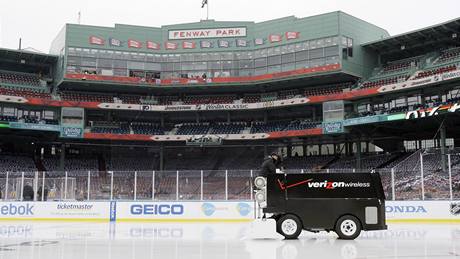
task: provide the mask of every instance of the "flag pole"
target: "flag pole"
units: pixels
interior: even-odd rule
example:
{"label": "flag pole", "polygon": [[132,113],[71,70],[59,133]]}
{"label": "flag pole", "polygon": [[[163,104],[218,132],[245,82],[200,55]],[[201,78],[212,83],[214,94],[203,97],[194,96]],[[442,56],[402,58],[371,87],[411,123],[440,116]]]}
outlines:
{"label": "flag pole", "polygon": [[207,19],[205,20],[209,20],[209,0],[207,0]]}

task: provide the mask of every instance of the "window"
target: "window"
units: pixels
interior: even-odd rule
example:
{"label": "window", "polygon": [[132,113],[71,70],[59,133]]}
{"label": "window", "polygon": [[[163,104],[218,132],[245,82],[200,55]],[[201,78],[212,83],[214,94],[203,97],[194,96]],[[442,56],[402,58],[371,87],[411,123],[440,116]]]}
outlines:
{"label": "window", "polygon": [[275,55],[277,56],[269,56],[268,59],[268,64],[269,66],[274,65],[280,64],[281,62],[281,56],[279,55]]}
{"label": "window", "polygon": [[342,54],[344,59],[346,59],[349,57],[353,57],[353,39],[343,36],[342,37]]}
{"label": "window", "polygon": [[239,64],[240,69],[247,68],[253,68],[253,60],[241,60],[240,59]]}
{"label": "window", "polygon": [[223,61],[222,64],[224,70],[228,70],[233,69],[233,61]]}
{"label": "window", "polygon": [[311,67],[315,67],[324,66],[325,64],[325,60],[324,58],[320,58],[318,59],[314,59],[310,60],[310,65]]}
{"label": "window", "polygon": [[262,75],[267,73],[267,67],[258,67],[260,68],[256,68],[255,71],[255,75]]}
{"label": "window", "polygon": [[294,53],[291,53],[287,54],[283,54],[282,57],[282,62],[283,64],[288,63],[294,62],[295,60],[295,55]]}
{"label": "window", "polygon": [[295,70],[295,62],[290,62],[292,63],[283,63],[282,66],[282,71],[286,71]]}
{"label": "window", "polygon": [[77,57],[73,57],[69,56],[67,59],[67,64],[72,65],[78,65],[78,67],[81,63],[81,58]]}
{"label": "window", "polygon": [[258,67],[263,67],[267,66],[267,58],[257,58],[259,59],[255,59],[255,65],[256,69]]}
{"label": "window", "polygon": [[273,66],[269,66],[268,69],[268,73],[274,73],[281,72],[281,66],[279,65],[275,65]]}
{"label": "window", "polygon": [[83,57],[81,61],[81,65],[84,66],[95,67],[96,65],[96,58],[87,57]]}
{"label": "window", "polygon": [[337,64],[339,63],[339,56],[337,55],[338,56],[334,56],[326,57],[326,65]]}
{"label": "window", "polygon": [[329,47],[326,47],[324,50],[324,52],[326,57],[330,56],[334,56],[339,55],[339,50],[338,46],[333,46]]}
{"label": "window", "polygon": [[125,60],[114,60],[113,63],[113,67],[116,68],[127,68],[127,61]]}
{"label": "window", "polygon": [[353,57],[353,39],[349,38],[347,40],[347,47],[348,55],[349,57]]}
{"label": "window", "polygon": [[313,49],[309,51],[309,55],[310,59],[314,59],[323,57],[324,56],[323,49],[324,48],[321,48],[317,49]]}
{"label": "window", "polygon": [[221,67],[221,62],[219,61],[212,61],[208,62],[208,69],[212,69],[214,70],[219,69],[220,71]]}
{"label": "window", "polygon": [[112,66],[113,60],[111,59],[105,59],[99,58],[97,61],[97,67],[100,68],[112,68]]}
{"label": "window", "polygon": [[296,61],[308,60],[306,59],[308,59],[308,51],[306,50],[302,50],[304,51],[300,51],[295,53],[295,57]]}

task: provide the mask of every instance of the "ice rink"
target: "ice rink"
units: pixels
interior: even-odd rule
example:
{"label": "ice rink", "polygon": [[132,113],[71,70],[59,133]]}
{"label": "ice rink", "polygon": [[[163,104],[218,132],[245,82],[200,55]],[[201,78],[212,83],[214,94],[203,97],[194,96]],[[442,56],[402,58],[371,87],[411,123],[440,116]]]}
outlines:
{"label": "ice rink", "polygon": [[249,223],[118,223],[44,223],[22,222],[0,222],[0,258],[35,259],[83,259],[174,258],[200,259],[233,258],[237,259],[250,258],[270,259],[275,258],[291,259],[298,258],[344,258],[348,259],[357,258],[460,258],[460,224],[426,225],[418,225],[390,224],[388,231],[362,232],[360,237],[353,241],[337,240],[335,234],[322,233],[316,234],[304,232],[298,240],[251,240],[246,237],[249,230]]}

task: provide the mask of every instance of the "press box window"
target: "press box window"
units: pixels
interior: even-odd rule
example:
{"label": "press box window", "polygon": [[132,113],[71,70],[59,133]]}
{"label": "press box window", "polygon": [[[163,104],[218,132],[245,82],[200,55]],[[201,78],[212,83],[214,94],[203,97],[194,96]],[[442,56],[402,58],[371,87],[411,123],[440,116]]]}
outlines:
{"label": "press box window", "polygon": [[353,39],[346,37],[342,36],[342,54],[344,59],[346,59],[349,57],[353,57]]}

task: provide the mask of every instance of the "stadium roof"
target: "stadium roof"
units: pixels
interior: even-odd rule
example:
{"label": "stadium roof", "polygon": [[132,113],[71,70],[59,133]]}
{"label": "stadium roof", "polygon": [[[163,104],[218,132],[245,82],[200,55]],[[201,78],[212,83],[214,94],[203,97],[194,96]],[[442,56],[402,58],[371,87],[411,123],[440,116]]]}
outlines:
{"label": "stadium roof", "polygon": [[[390,58],[394,56],[398,58],[405,55],[401,52],[406,52],[408,56],[412,56],[419,55],[425,52],[440,48],[454,44],[460,44],[460,17],[452,20],[439,24],[413,31],[389,37],[384,39],[368,42],[361,45],[363,47],[372,49],[377,52]],[[453,34],[457,34],[456,38],[453,37]]]}
{"label": "stadium roof", "polygon": [[19,60],[17,61],[24,60],[36,63],[54,63],[57,61],[58,57],[59,56],[47,54],[26,50],[17,50],[2,48],[0,48],[0,59],[13,60]]}

